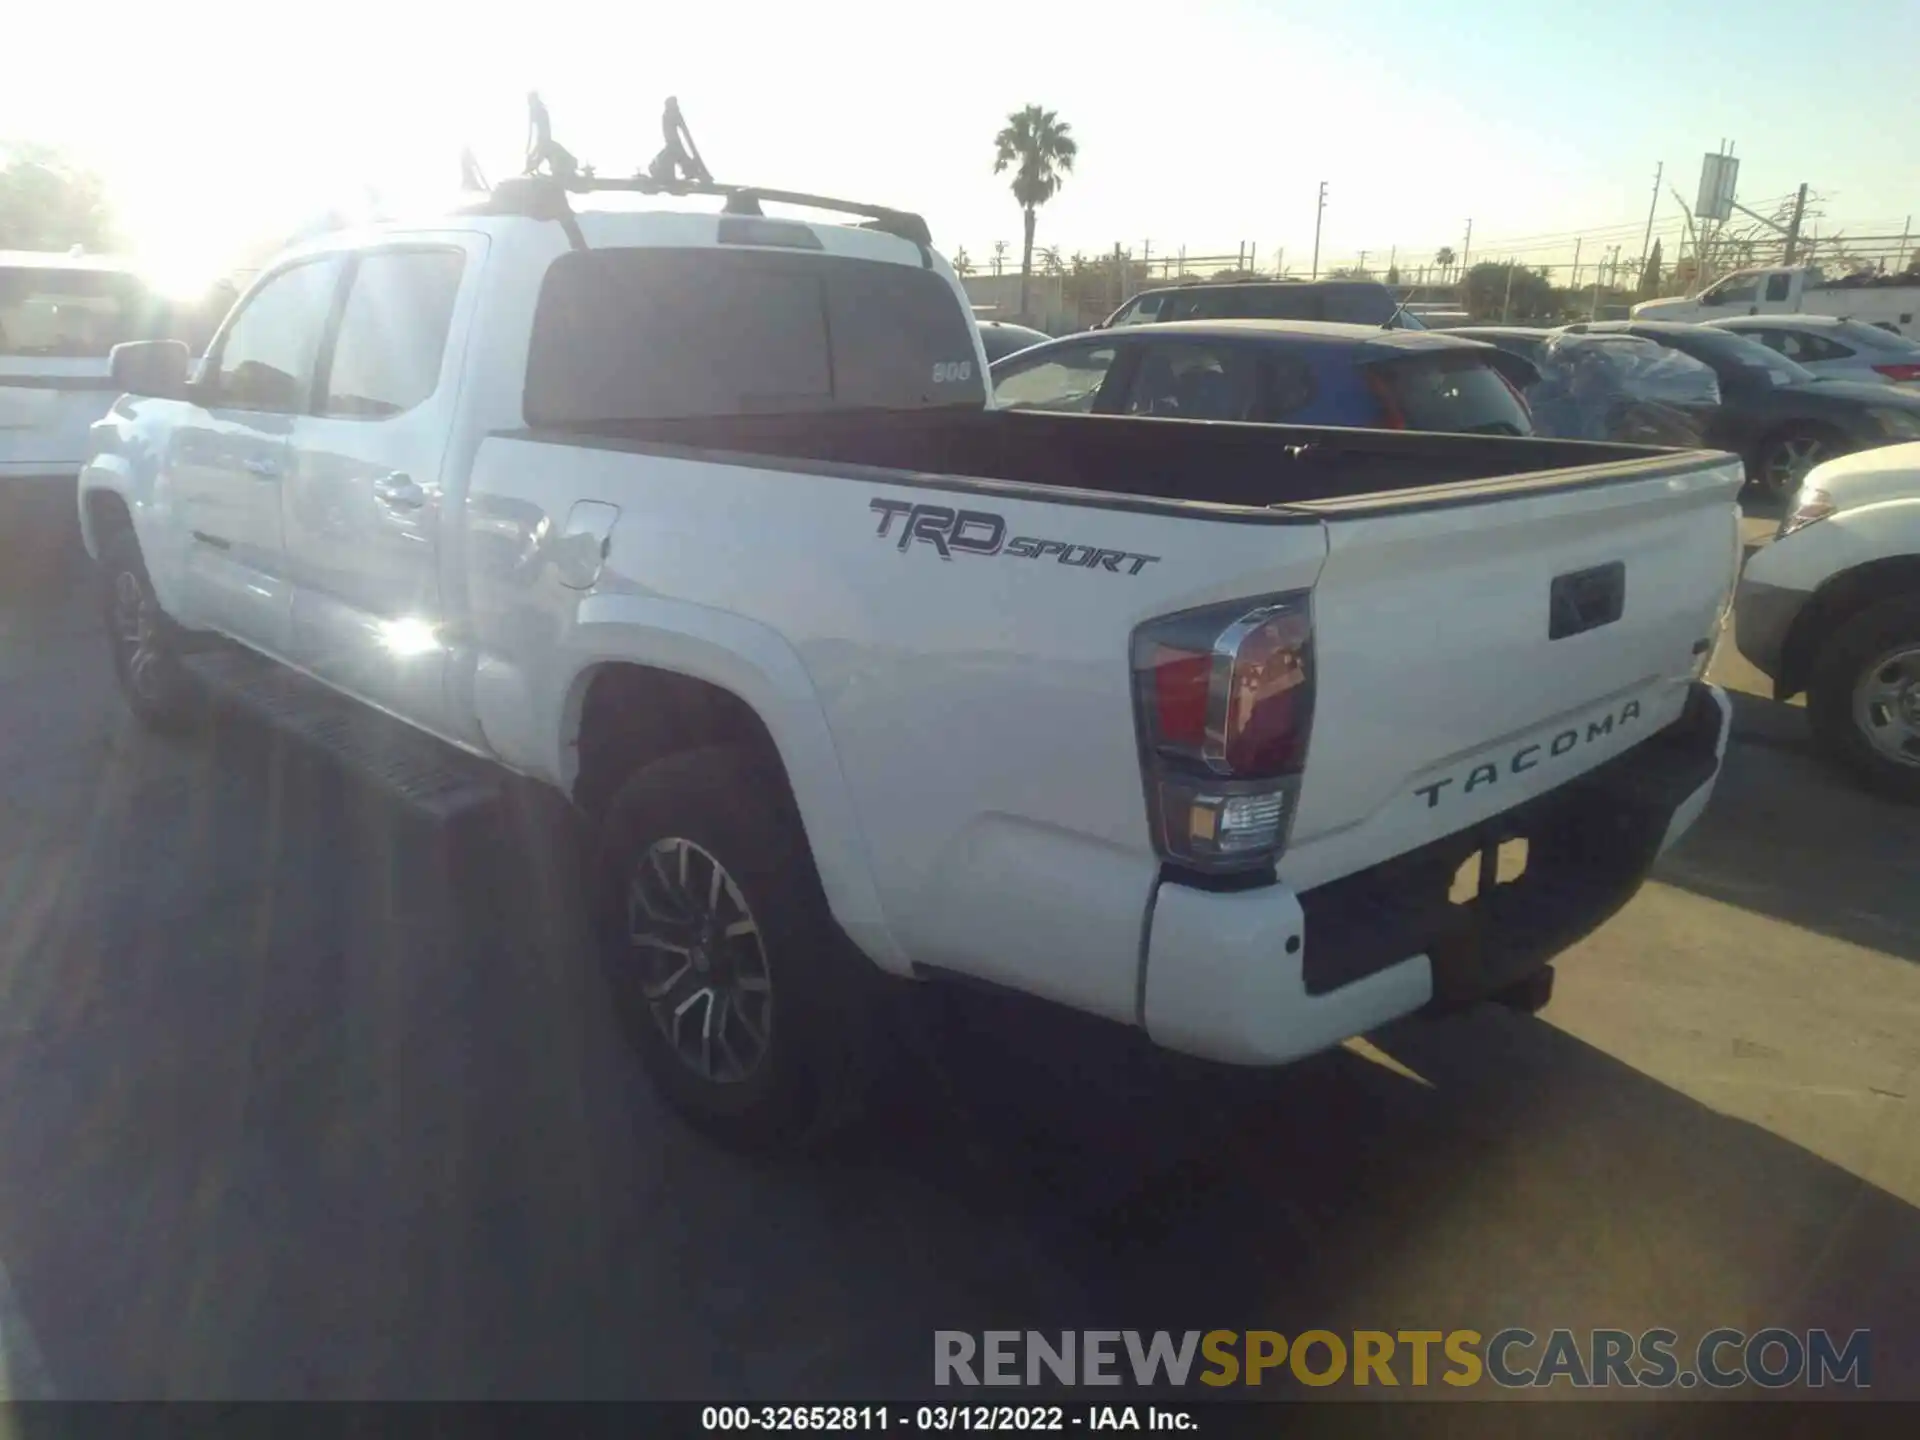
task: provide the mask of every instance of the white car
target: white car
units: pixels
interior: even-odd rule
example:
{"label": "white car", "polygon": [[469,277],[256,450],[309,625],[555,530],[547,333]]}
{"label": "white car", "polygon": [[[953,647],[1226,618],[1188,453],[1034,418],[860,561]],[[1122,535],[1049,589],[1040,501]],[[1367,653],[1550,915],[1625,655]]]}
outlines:
{"label": "white car", "polygon": [[1920,343],[1879,326],[1853,320],[1811,315],[1746,316],[1714,320],[1708,323],[1755,340],[1822,378],[1889,384],[1920,389]]}
{"label": "white car", "polygon": [[1728,701],[1702,678],[1736,575],[1741,462],[1728,454],[1487,436],[1315,429],[993,409],[968,300],[916,215],[809,198],[864,225],[761,215],[782,193],[683,183],[644,211],[592,198],[657,182],[524,179],[442,220],[329,236],[280,258],[238,304],[191,382],[183,346],[150,342],[115,354],[127,398],[96,429],[79,496],[89,548],[103,566],[112,661],[127,705],[155,727],[191,721],[195,673],[225,663],[228,640],[436,738],[434,750],[551,786],[599,830],[593,887],[611,994],[658,1086],[689,1117],[741,1140],[804,1140],[838,1115],[878,1053],[876,988],[947,978],[995,982],[1139,1029],[1160,1045],[1244,1065],[1287,1062],[1414,1011],[1495,996],[1537,1006],[1556,953],[1611,915],[1707,804],[1726,747]]}
{"label": "white car", "polygon": [[1813,468],[1790,505],[1776,538],[1749,559],[1737,593],[1735,636],[1740,652],[1773,681],[1776,698],[1788,699],[1805,691],[1811,728],[1827,754],[1882,794],[1920,803],[1920,442],[1842,456]]}

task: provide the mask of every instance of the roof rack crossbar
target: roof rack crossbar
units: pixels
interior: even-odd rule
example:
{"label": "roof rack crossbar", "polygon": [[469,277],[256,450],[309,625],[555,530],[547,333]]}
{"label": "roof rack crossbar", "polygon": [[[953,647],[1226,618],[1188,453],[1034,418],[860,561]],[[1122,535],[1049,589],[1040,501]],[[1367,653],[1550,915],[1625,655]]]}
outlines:
{"label": "roof rack crossbar", "polygon": [[564,176],[524,176],[500,183],[480,207],[497,213],[523,214],[542,219],[556,219],[555,208],[565,208],[565,195],[611,192],[677,196],[708,195],[726,198],[728,214],[757,215],[761,201],[800,206],[863,218],[869,227],[925,247],[932,243],[929,228],[921,215],[890,208],[802,192],[689,180],[661,180],[643,174],[624,178],[577,175]]}

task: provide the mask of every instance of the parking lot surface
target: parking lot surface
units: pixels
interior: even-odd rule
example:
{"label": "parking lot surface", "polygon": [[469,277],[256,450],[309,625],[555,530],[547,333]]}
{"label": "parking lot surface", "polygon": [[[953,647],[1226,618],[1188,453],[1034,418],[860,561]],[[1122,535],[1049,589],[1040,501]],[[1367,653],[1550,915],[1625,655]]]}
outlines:
{"label": "parking lot surface", "polygon": [[[1876,1394],[1920,1397],[1920,886],[1920,816],[1849,789],[1812,756],[1797,709],[1746,693],[1715,806],[1627,911],[1562,959],[1555,1002],[1537,1019],[1493,1008],[1411,1023],[1278,1073],[1230,1072],[1141,1053],[1109,1029],[1001,999],[953,999],[916,1012],[895,1100],[859,1146],[809,1163],[749,1162],[693,1137],[652,1099],[599,1006],[571,909],[566,837],[529,814],[478,835],[439,835],[333,782],[325,771],[231,726],[177,743],[136,732],[114,695],[96,618],[84,598],[42,585],[7,599],[0,626],[0,1390],[79,1397],[391,1397],[910,1398],[928,1390],[935,1328],[1664,1328],[1871,1327]],[[1730,653],[1715,675],[1757,689]]]}

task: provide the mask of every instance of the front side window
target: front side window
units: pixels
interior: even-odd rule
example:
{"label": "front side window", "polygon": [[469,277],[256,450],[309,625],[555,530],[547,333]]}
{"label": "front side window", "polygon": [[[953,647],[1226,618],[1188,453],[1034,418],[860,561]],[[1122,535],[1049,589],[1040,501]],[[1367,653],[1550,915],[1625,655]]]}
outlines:
{"label": "front side window", "polygon": [[1719,284],[1704,292],[1701,298],[1704,303],[1717,305],[1753,303],[1756,299],[1759,289],[1759,277],[1752,274],[1730,276]]}
{"label": "front side window", "polygon": [[1770,302],[1782,302],[1788,300],[1791,280],[1790,275],[1782,273],[1769,276],[1766,283],[1765,299]]}
{"label": "front side window", "polygon": [[555,261],[547,273],[536,312],[524,394],[528,423],[578,428],[670,419],[862,409],[908,410],[985,404],[971,316],[942,277],[917,267],[808,253],[627,247],[575,252]]}
{"label": "front side window", "polygon": [[1008,368],[995,377],[994,399],[1000,406],[1080,413],[1091,412],[1117,352],[1113,345],[1062,349]]}
{"label": "front side window", "polygon": [[334,299],[339,262],[335,256],[304,262],[273,275],[245,301],[227,329],[207,378],[207,407],[291,413],[303,412],[309,404],[321,340]]}
{"label": "front side window", "polygon": [[356,262],[328,368],[322,414],[345,417],[382,418],[403,413],[428,399],[437,387],[465,257],[458,248],[367,253]]}

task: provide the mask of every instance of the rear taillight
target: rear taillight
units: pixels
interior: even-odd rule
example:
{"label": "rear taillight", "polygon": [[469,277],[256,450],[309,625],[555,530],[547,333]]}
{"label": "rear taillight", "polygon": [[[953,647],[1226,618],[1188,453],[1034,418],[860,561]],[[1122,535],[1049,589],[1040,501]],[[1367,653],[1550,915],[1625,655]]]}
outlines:
{"label": "rear taillight", "polygon": [[1367,382],[1380,404],[1382,411],[1382,422],[1380,428],[1403,430],[1407,428],[1407,422],[1391,380],[1378,369],[1369,367],[1365,373]]}
{"label": "rear taillight", "polygon": [[1212,873],[1269,867],[1285,846],[1309,739],[1313,698],[1310,597],[1302,593],[1213,607],[1151,621],[1135,632],[1132,660],[1147,796],[1158,851],[1173,864]]}
{"label": "rear taillight", "polygon": [[1885,364],[1872,367],[1877,373],[1895,382],[1913,382],[1920,381],[1920,364]]}

